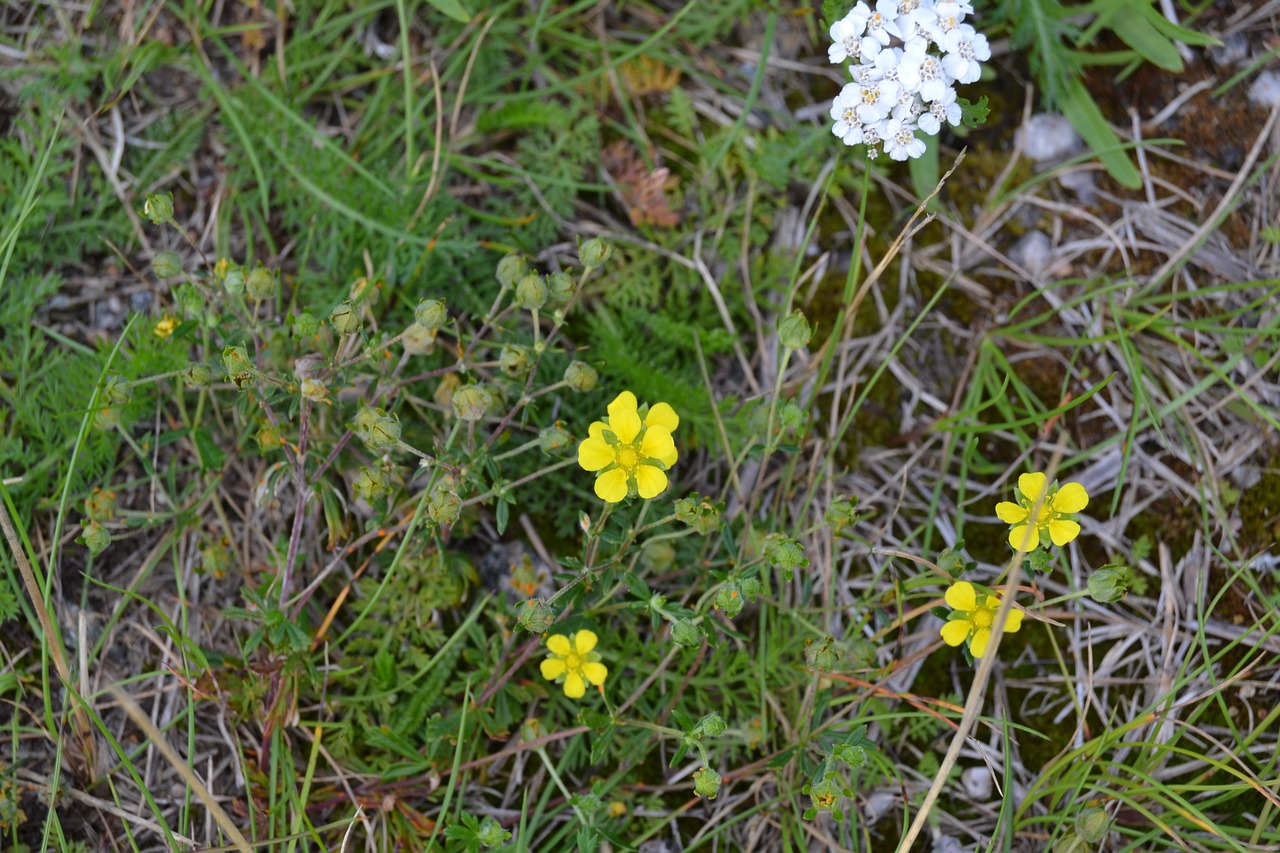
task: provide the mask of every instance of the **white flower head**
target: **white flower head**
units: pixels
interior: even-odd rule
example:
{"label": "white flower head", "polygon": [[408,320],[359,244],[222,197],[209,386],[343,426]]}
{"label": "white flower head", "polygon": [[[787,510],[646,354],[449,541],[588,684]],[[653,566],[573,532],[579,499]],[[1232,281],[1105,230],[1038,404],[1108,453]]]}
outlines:
{"label": "white flower head", "polygon": [[866,26],[866,19],[858,17],[853,10],[843,18],[837,21],[831,26],[829,33],[833,43],[829,48],[829,61],[834,64],[839,64],[851,58],[857,58],[859,54],[859,45]]}
{"label": "white flower head", "polygon": [[833,102],[830,115],[834,123],[831,131],[847,145],[857,145],[863,141],[862,127],[858,117],[857,109],[860,104],[860,87],[856,84],[847,84]]}
{"label": "white flower head", "polygon": [[990,59],[991,54],[989,45],[985,36],[976,32],[971,25],[961,24],[949,32],[943,39],[942,48],[947,52],[942,61],[943,67],[949,75],[959,83],[973,83],[981,78],[980,62]]}
{"label": "white flower head", "polygon": [[955,0],[944,0],[944,2],[937,3],[934,8],[934,16],[932,21],[924,26],[934,42],[940,44],[945,36],[963,22],[966,14],[973,14],[973,9],[970,3],[964,2],[955,2]]}
{"label": "white flower head", "polygon": [[890,44],[892,37],[902,37],[898,24],[898,0],[876,0],[874,11],[869,8],[863,0],[859,1],[849,16],[857,15],[861,17],[865,15],[865,36],[875,39],[882,47],[886,47]]}
{"label": "white flower head", "polygon": [[947,77],[942,61],[928,52],[922,42],[913,42],[904,52],[898,67],[898,78],[904,88],[914,92],[918,92],[924,101],[929,102],[942,97],[950,81]]}
{"label": "white flower head", "polygon": [[957,96],[954,89],[947,89],[942,98],[936,100],[929,104],[928,111],[921,114],[918,120],[919,129],[930,135],[936,135],[940,130],[943,122],[953,126],[958,126],[962,119],[962,111],[957,101]]}
{"label": "white flower head", "polygon": [[883,79],[864,86],[859,86],[858,95],[860,102],[857,108],[857,113],[863,124],[871,124],[885,119],[896,105],[901,89],[897,82],[889,79]]}
{"label": "white flower head", "polygon": [[889,121],[885,128],[885,132],[883,136],[885,152],[894,160],[903,161],[909,158],[918,158],[924,154],[926,146],[923,140],[918,139],[915,135],[916,126],[912,123],[895,119]]}

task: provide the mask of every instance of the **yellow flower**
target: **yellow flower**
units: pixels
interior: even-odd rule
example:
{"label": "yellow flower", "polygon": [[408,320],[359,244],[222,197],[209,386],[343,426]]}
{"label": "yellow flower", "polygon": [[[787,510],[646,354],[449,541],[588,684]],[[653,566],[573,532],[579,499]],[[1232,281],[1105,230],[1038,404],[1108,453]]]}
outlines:
{"label": "yellow flower", "polygon": [[[980,602],[978,593],[970,582],[960,581],[953,584],[945,594],[945,601],[954,611],[941,629],[941,636],[949,646],[959,646],[968,640],[970,651],[974,658],[983,657],[991,635],[991,629],[1002,600],[996,595],[982,595]],[[1008,612],[1004,629],[1005,634],[1019,631],[1023,618],[1023,612],[1015,608]]]}
{"label": "yellow flower", "polygon": [[177,325],[176,319],[168,315],[164,315],[160,321],[155,325],[153,332],[159,338],[166,340],[171,337]]}
{"label": "yellow flower", "polygon": [[600,655],[594,651],[598,641],[596,634],[588,630],[581,630],[570,635],[556,634],[547,638],[546,645],[550,655],[539,665],[544,679],[563,684],[565,696],[575,699],[581,698],[585,693],[586,681],[599,687],[605,681],[608,671],[605,665],[599,663]]}
{"label": "yellow flower", "polygon": [[[1051,540],[1055,545],[1062,546],[1074,540],[1080,533],[1080,525],[1070,516],[1081,511],[1088,505],[1089,497],[1083,485],[1071,481],[1062,486],[1049,485],[1044,473],[1028,473],[1020,476],[1016,493],[1019,502],[1000,502],[996,507],[996,514],[1004,522],[1012,525],[1008,541],[1015,550],[1027,552],[1035,550],[1042,541]],[[1030,520],[1032,510],[1043,494],[1043,499],[1034,522]]]}
{"label": "yellow flower", "polygon": [[625,390],[609,404],[607,419],[590,424],[588,437],[581,442],[578,449],[578,463],[587,471],[598,472],[594,487],[597,496],[609,503],[619,502],[633,492],[646,499],[656,497],[667,487],[668,479],[665,472],[678,460],[672,434],[679,424],[679,417],[668,403],[662,402],[653,405],[641,418],[635,394]]}

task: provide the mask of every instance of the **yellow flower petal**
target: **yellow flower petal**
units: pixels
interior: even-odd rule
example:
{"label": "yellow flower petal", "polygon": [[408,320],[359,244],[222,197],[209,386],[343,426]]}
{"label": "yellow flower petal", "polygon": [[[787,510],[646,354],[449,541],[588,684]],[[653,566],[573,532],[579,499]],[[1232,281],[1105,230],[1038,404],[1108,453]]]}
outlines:
{"label": "yellow flower petal", "polygon": [[645,464],[641,464],[636,471],[637,486],[640,497],[648,499],[658,496],[667,487],[668,481],[667,475],[661,470],[655,466]]}
{"label": "yellow flower petal", "polygon": [[1054,544],[1060,546],[1064,545],[1072,541],[1079,535],[1081,528],[1077,522],[1063,519],[1056,519],[1049,522],[1049,533]]}
{"label": "yellow flower petal", "polygon": [[616,452],[600,437],[588,437],[579,444],[578,451],[578,464],[587,471],[599,471],[616,461]]}
{"label": "yellow flower petal", "polygon": [[634,409],[626,410],[611,411],[609,426],[622,444],[627,445],[631,444],[639,434],[642,424],[639,416]]}
{"label": "yellow flower petal", "polygon": [[588,681],[592,684],[597,686],[603,684],[607,676],[608,672],[606,665],[598,663],[585,663],[582,667],[582,671]]}
{"label": "yellow flower petal", "polygon": [[973,586],[965,581],[957,581],[945,592],[945,602],[954,610],[969,612],[975,610],[977,606],[976,592]]}
{"label": "yellow flower petal", "polygon": [[674,458],[676,451],[671,434],[664,428],[655,426],[648,429],[641,443],[640,455],[665,462],[667,458]]}
{"label": "yellow flower petal", "polygon": [[1005,501],[997,504],[995,511],[1000,520],[1008,524],[1018,524],[1026,520],[1029,514],[1029,510],[1015,503]]}
{"label": "yellow flower petal", "polygon": [[590,424],[588,433],[589,437],[603,439],[603,433],[608,427],[608,425],[601,421],[595,421]]}
{"label": "yellow flower petal", "polygon": [[1014,549],[1025,552],[1035,550],[1039,543],[1039,534],[1037,526],[1023,523],[1014,527],[1010,530],[1008,541]]}
{"label": "yellow flower petal", "polygon": [[547,649],[552,653],[559,656],[567,656],[572,650],[570,643],[569,638],[562,634],[556,634],[547,638],[546,643]]}
{"label": "yellow flower petal", "polygon": [[541,662],[540,667],[542,676],[549,681],[553,681],[566,673],[567,669],[566,663],[562,660],[558,658],[549,658]]}
{"label": "yellow flower petal", "polygon": [[1006,633],[1014,633],[1019,631],[1024,617],[1023,611],[1013,607],[1007,616],[1004,629]]}
{"label": "yellow flower petal", "polygon": [[638,405],[637,397],[629,390],[621,392],[608,406],[607,409],[611,424],[617,414],[625,411],[636,412]]}
{"label": "yellow flower petal", "polygon": [[598,642],[598,638],[596,634],[589,630],[580,630],[573,635],[572,642],[575,650],[579,655],[584,656],[591,652],[596,646]]}
{"label": "yellow flower petal", "polygon": [[660,426],[666,429],[671,434],[678,428],[680,420],[673,408],[665,402],[659,402],[650,409],[644,420],[645,425],[651,427]]}
{"label": "yellow flower petal", "polygon": [[563,686],[564,693],[567,697],[575,699],[581,698],[585,693],[585,682],[581,674],[575,671],[568,674]]}
{"label": "yellow flower petal", "polygon": [[971,623],[966,620],[960,619],[949,621],[943,624],[940,632],[943,639],[946,644],[954,647],[963,644],[968,637],[972,627]]}
{"label": "yellow flower petal", "polygon": [[1041,472],[1022,474],[1019,478],[1018,485],[1029,505],[1033,505],[1039,496],[1044,492],[1047,482],[1046,476]]}
{"label": "yellow flower petal", "polygon": [[1051,502],[1051,510],[1062,513],[1074,513],[1082,511],[1087,505],[1089,500],[1088,494],[1081,484],[1074,482],[1069,482],[1061,487],[1055,495]]}
{"label": "yellow flower petal", "polygon": [[627,474],[621,467],[600,474],[596,479],[594,489],[597,496],[608,503],[616,503],[627,497],[628,491],[628,481]]}
{"label": "yellow flower petal", "polygon": [[983,658],[991,635],[990,629],[983,628],[976,631],[970,643],[970,651],[974,658]]}

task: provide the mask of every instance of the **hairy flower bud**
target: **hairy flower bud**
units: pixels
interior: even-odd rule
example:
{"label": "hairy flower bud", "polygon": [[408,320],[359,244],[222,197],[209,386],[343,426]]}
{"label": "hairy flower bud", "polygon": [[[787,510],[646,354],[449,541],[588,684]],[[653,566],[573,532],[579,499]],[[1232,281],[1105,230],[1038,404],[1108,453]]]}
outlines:
{"label": "hairy flower bud", "polygon": [[362,466],[357,477],[352,486],[353,494],[369,503],[389,493],[391,489],[391,482],[388,472],[379,466],[371,468],[366,466]]}
{"label": "hairy flower bud", "polygon": [[837,647],[833,638],[828,637],[821,643],[816,643],[811,640],[806,641],[805,660],[808,667],[817,672],[827,673],[832,672],[843,656],[842,651]]}
{"label": "hairy flower bud", "polygon": [[855,523],[858,517],[856,511],[857,499],[843,495],[835,498],[827,510],[824,517],[834,533],[838,534],[845,528]]}
{"label": "hairy flower bud", "polygon": [[438,524],[452,524],[459,518],[461,510],[461,499],[457,494],[449,490],[442,484],[438,484],[432,491],[428,501],[427,509],[429,517]]}
{"label": "hairy flower bud", "polygon": [[551,308],[560,308],[569,302],[573,296],[576,289],[576,283],[572,276],[564,272],[556,272],[547,277],[546,282],[548,289],[547,305]]}
{"label": "hairy flower bud", "polygon": [[329,315],[329,320],[335,330],[342,335],[354,334],[359,331],[362,325],[358,310],[350,300],[341,302],[332,309]]}
{"label": "hairy flower bud", "polygon": [[723,734],[727,729],[727,724],[719,714],[713,712],[704,716],[691,730],[691,734],[695,737],[699,738],[708,737],[717,737]]}
{"label": "hairy flower bud", "polygon": [[397,417],[380,408],[366,407],[358,411],[353,430],[369,449],[375,452],[383,452],[393,448],[399,443],[401,428]]}
{"label": "hairy flower bud", "polygon": [[533,598],[524,602],[520,607],[517,618],[517,624],[522,628],[532,633],[541,634],[547,631],[556,622],[556,614],[553,608],[546,602],[539,598]]}
{"label": "hairy flower bud", "polygon": [[77,542],[86,546],[92,556],[99,556],[111,543],[111,537],[109,532],[99,521],[91,520],[83,524],[81,536],[76,539]]}
{"label": "hairy flower bud", "polygon": [[437,331],[448,323],[448,311],[444,302],[436,299],[421,300],[415,310],[415,323],[430,331]]}
{"label": "hairy flower bud", "polygon": [[548,455],[556,455],[573,444],[573,435],[566,429],[563,421],[557,421],[553,424],[541,430],[538,437],[541,450]]}
{"label": "hairy flower bud", "polygon": [[778,337],[783,346],[791,350],[801,349],[807,346],[812,336],[812,330],[802,311],[795,310],[778,324]]}
{"label": "hairy flower bud", "polygon": [[247,350],[242,346],[228,346],[224,348],[222,357],[223,363],[231,380],[239,389],[243,389],[252,381],[255,370],[252,363],[248,357]]}
{"label": "hairy flower bud", "polygon": [[312,378],[307,378],[301,381],[300,390],[301,396],[313,402],[331,402],[328,398],[328,389],[323,383],[316,379]]}
{"label": "hairy flower bud", "polygon": [[278,278],[275,271],[258,264],[245,279],[245,292],[248,297],[257,302],[267,301],[275,298],[278,288]]}
{"label": "hairy flower bud", "polygon": [[499,262],[496,269],[496,277],[500,284],[505,287],[511,286],[525,275],[528,268],[527,259],[521,254],[510,254],[503,257]]}
{"label": "hairy flower bud", "polygon": [[499,364],[504,373],[514,378],[520,378],[526,375],[531,367],[530,350],[526,347],[513,344],[505,344],[499,356]]}
{"label": "hairy flower bud", "polygon": [[167,224],[173,221],[173,197],[172,193],[157,194],[147,194],[142,213],[156,226]]}
{"label": "hairy flower bud", "polygon": [[686,648],[696,648],[702,645],[704,636],[700,627],[687,619],[678,619],[672,624],[671,633],[672,640],[676,645]]}
{"label": "hairy flower bud", "polygon": [[675,512],[678,520],[690,526],[700,534],[705,535],[713,532],[719,529],[721,506],[694,493],[687,497],[679,499],[675,502]]}
{"label": "hairy flower bud", "polygon": [[574,391],[583,392],[591,391],[596,387],[598,380],[598,373],[595,368],[585,362],[576,360],[569,364],[564,373],[563,379],[568,387]]}
{"label": "hairy flower bud", "polygon": [[152,263],[152,270],[158,278],[165,279],[180,275],[183,271],[183,263],[181,257],[174,251],[163,251],[154,255]]}
{"label": "hairy flower bud", "polygon": [[1076,834],[1086,841],[1095,844],[1103,840],[1110,828],[1111,820],[1106,811],[1102,807],[1093,806],[1085,809],[1076,816],[1074,824]]}
{"label": "hairy flower bud", "polygon": [[453,390],[451,403],[456,416],[465,421],[474,422],[483,418],[492,401],[492,397],[487,389],[479,385],[467,385]]}
{"label": "hairy flower bud", "polygon": [[701,767],[693,773],[694,790],[696,795],[712,800],[716,797],[722,784],[723,778],[719,773],[707,767]]}
{"label": "hairy flower bud", "polygon": [[1092,573],[1088,579],[1087,585],[1089,596],[1099,603],[1110,603],[1118,600],[1127,594],[1129,584],[1126,572],[1121,567],[1113,566],[1105,566]]}
{"label": "hairy flower bud", "polygon": [[298,314],[290,317],[293,333],[296,338],[307,340],[316,336],[319,331],[320,325],[320,321],[308,311],[303,311]]}
{"label": "hairy flower bud", "polygon": [[415,322],[407,328],[402,339],[402,344],[406,352],[412,355],[423,355],[434,352],[438,331],[427,328]]}
{"label": "hairy flower bud", "polygon": [[579,245],[579,259],[581,264],[589,269],[601,266],[608,260],[612,253],[612,246],[601,238],[597,237],[583,242]]}
{"label": "hairy flower bud", "polygon": [[782,571],[786,579],[790,580],[795,570],[809,567],[809,560],[804,554],[802,547],[797,541],[778,533],[773,533],[766,536],[763,546],[763,552],[766,559],[773,567]]}
{"label": "hairy flower bud", "polygon": [[520,308],[531,311],[541,309],[546,302],[549,294],[549,289],[541,276],[535,272],[530,272],[524,276],[517,282],[515,290],[515,301]]}
{"label": "hairy flower bud", "polygon": [[115,492],[95,487],[85,501],[84,512],[91,520],[101,522],[110,520],[115,517],[117,509],[117,496]]}

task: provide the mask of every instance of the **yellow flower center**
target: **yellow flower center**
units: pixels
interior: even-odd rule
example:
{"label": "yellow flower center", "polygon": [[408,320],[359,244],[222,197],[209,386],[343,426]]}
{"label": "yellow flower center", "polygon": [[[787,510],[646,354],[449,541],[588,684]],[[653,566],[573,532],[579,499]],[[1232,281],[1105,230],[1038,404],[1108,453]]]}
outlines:
{"label": "yellow flower center", "polygon": [[570,652],[564,659],[566,665],[569,671],[571,672],[581,669],[583,661],[581,656],[575,652]]}
{"label": "yellow flower center", "polygon": [[980,607],[973,614],[971,620],[976,629],[990,628],[994,621],[994,612],[988,608]]}
{"label": "yellow flower center", "polygon": [[639,455],[635,449],[630,447],[625,447],[618,449],[616,458],[618,463],[621,467],[630,471],[638,466],[639,462]]}

